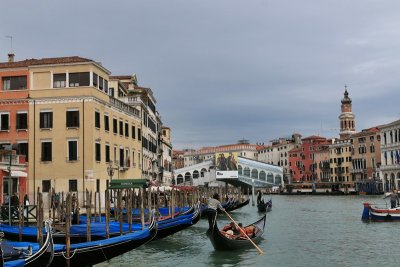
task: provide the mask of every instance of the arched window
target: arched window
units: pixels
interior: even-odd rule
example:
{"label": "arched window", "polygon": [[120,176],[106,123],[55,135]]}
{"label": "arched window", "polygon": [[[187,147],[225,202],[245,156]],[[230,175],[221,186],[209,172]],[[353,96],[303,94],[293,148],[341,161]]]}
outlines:
{"label": "arched window", "polygon": [[251,177],[254,178],[258,179],[258,170],[257,169],[253,169],[251,172]]}
{"label": "arched window", "polygon": [[177,177],[177,184],[179,184],[183,183],[183,178],[182,174],[179,174]]}
{"label": "arched window", "polygon": [[238,175],[242,175],[243,174],[243,170],[241,165],[238,165]]}
{"label": "arched window", "polygon": [[186,174],[185,172],[185,182],[187,182],[191,180],[191,175],[188,171]]}
{"label": "arched window", "polygon": [[268,173],[267,178],[267,182],[272,183],[274,183],[274,178],[272,173]]}
{"label": "arched window", "polygon": [[266,181],[266,175],[265,171],[260,171],[259,175],[259,179],[263,181]]}
{"label": "arched window", "polygon": [[199,171],[197,170],[196,169],[193,173],[193,179],[195,179],[199,178]]}
{"label": "arched window", "polygon": [[245,167],[243,173],[244,176],[250,177],[250,171],[249,167]]}
{"label": "arched window", "polygon": [[282,184],[282,177],[280,175],[276,175],[275,178],[275,184]]}
{"label": "arched window", "polygon": [[202,169],[201,170],[201,174],[200,172],[201,177],[204,177],[204,173],[208,171],[204,168]]}

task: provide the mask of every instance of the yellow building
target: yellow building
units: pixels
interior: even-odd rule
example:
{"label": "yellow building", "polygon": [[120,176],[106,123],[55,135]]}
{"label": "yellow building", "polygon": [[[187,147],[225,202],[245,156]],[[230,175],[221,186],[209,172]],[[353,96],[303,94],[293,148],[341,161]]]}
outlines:
{"label": "yellow building", "polygon": [[81,198],[85,189],[103,192],[109,179],[141,178],[141,155],[142,151],[141,132],[141,119],[139,110],[118,99],[119,85],[123,90],[123,84],[119,83],[115,86],[109,86],[109,78],[110,72],[100,64],[92,60],[78,57],[63,57],[16,62],[27,66],[29,70],[29,169],[29,191],[31,196],[39,186],[41,191],[48,192],[53,186],[57,192],[77,192]]}

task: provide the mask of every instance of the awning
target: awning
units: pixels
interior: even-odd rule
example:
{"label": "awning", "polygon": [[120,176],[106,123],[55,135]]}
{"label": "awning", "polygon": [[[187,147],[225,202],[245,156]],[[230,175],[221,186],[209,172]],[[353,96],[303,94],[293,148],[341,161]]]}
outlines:
{"label": "awning", "polygon": [[[27,173],[23,171],[15,170],[11,170],[11,176],[14,177],[27,177]],[[6,170],[2,170],[8,172],[7,168]]]}

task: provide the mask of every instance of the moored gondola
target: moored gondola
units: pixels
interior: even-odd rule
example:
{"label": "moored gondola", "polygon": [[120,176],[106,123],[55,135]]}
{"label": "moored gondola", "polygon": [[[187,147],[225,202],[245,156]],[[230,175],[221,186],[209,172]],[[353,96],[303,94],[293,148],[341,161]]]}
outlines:
{"label": "moored gondola", "polygon": [[76,244],[71,244],[70,249],[71,256],[67,260],[66,251],[66,245],[59,245],[55,244],[54,257],[51,266],[55,266],[59,267],[64,266],[90,266],[105,261],[109,260],[124,253],[134,249],[152,240],[156,236],[157,230],[157,225],[155,219],[152,219],[150,225],[143,230],[136,231],[132,233],[114,237],[107,239],[89,242],[85,242]]}
{"label": "moored gondola", "polygon": [[245,238],[234,238],[234,237],[221,232],[218,228],[217,222],[215,217],[213,224],[213,228],[208,230],[207,234],[215,250],[231,250],[240,249],[251,248],[255,245],[253,243],[257,243],[261,241],[265,226],[266,218],[265,214],[261,219],[243,228],[247,228],[253,225],[254,229],[254,234],[251,236],[249,236],[253,242]]}
{"label": "moored gondola", "polygon": [[[54,248],[52,236],[52,232],[51,221],[47,220],[45,223],[46,234],[46,238],[43,244],[43,246],[39,246],[39,244],[32,244],[25,242],[11,242],[5,241],[1,243],[2,251],[1,256],[1,260],[2,266],[49,266],[53,260],[54,252]],[[16,255],[18,255],[17,258],[16,260]]]}

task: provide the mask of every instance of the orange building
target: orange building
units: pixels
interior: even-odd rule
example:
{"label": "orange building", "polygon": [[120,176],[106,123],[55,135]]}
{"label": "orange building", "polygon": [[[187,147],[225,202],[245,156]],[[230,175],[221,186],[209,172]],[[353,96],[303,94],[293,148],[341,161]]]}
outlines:
{"label": "orange building", "polygon": [[[0,167],[0,198],[3,203],[9,194],[18,193],[21,200],[28,191],[27,178],[28,146],[28,115],[29,105],[28,101],[29,95],[29,71],[27,65],[22,62],[19,65],[13,62],[14,54],[9,54],[9,61],[4,63],[0,63],[0,148],[1,152]],[[13,152],[5,150],[5,145],[16,144],[18,150]],[[13,155],[10,161],[11,152]],[[11,168],[11,176],[9,171]]]}

